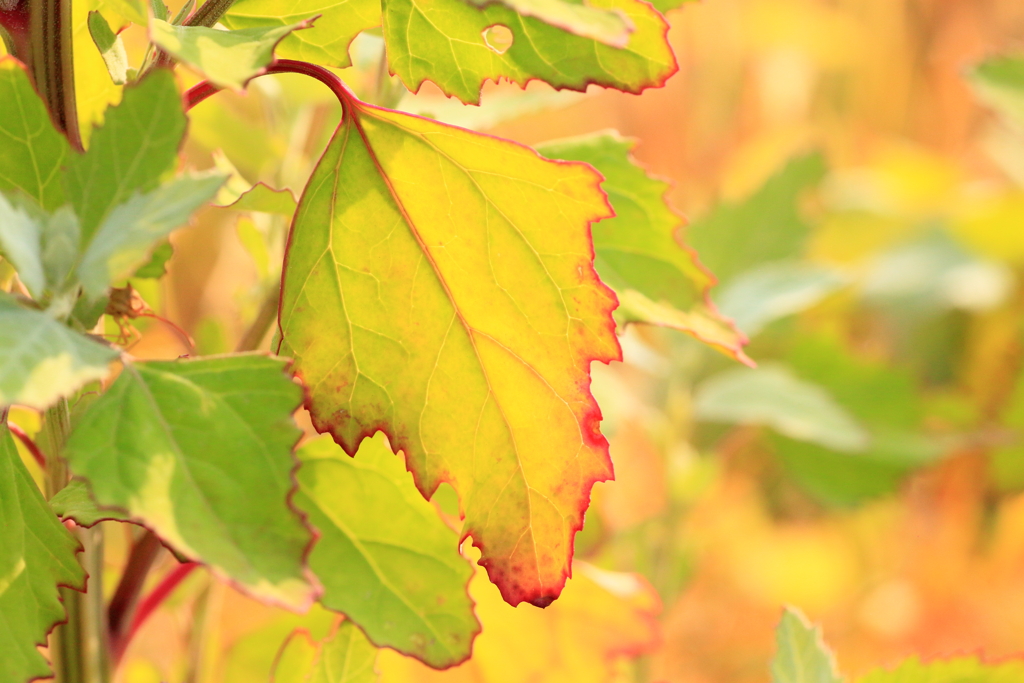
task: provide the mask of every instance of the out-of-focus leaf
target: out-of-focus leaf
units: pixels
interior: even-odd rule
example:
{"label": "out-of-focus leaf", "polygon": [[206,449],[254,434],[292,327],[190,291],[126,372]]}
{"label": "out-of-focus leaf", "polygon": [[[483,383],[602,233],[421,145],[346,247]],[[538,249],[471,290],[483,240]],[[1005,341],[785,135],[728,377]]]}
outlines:
{"label": "out-of-focus leaf", "polygon": [[778,262],[759,267],[739,275],[717,296],[720,312],[733,320],[738,328],[748,335],[755,335],[772,321],[797,313],[814,305],[846,283],[848,279],[834,269],[802,262]]}
{"label": "out-of-focus leaf", "polygon": [[1024,680],[1024,662],[1014,659],[996,663],[983,663],[976,657],[967,657],[945,660],[934,660],[926,663],[914,657],[903,662],[891,670],[875,669],[857,679],[857,683],[1013,683]]}
{"label": "out-of-focus leaf", "polygon": [[224,181],[224,175],[196,175],[180,177],[144,195],[136,195],[110,212],[94,236],[79,265],[79,278],[87,295],[97,297],[103,294],[109,285],[131,275],[135,270],[150,261],[155,242],[186,222],[194,211],[213,196]]}
{"label": "out-of-focus leaf", "polygon": [[256,354],[193,360],[127,364],[115,383],[88,409],[69,439],[66,453],[71,470],[89,480],[98,505],[120,508],[146,525],[182,554],[205,563],[262,599],[298,609],[309,607],[315,594],[304,569],[304,555],[312,537],[288,504],[292,463],[290,449],[300,435],[290,416],[301,399],[301,391],[285,374],[282,360]]}
{"label": "out-of-focus leaf", "polygon": [[66,520],[70,519],[80,526],[89,527],[106,520],[129,521],[129,517],[123,510],[116,508],[101,509],[92,495],[87,482],[81,479],[73,479],[69,484],[59,491],[49,502],[52,509],[60,518]]}
{"label": "out-of-focus leaf", "polygon": [[970,72],[969,77],[981,99],[989,105],[1019,125],[1024,126],[1024,56],[1010,55],[1003,55],[990,58],[975,66]]}
{"label": "out-of-focus leaf", "polygon": [[535,77],[556,87],[582,91],[591,83],[635,93],[661,85],[678,69],[666,36],[667,23],[655,9],[640,0],[596,0],[588,5],[593,9],[620,12],[636,29],[625,48],[617,48],[563,30],[532,17],[522,15],[504,4],[491,4],[481,9],[463,0],[386,0],[383,4],[383,29],[390,68],[412,90],[418,90],[426,79],[436,83],[446,94],[455,96],[466,103],[479,104],[481,87],[485,81],[505,78],[522,86]]}
{"label": "out-of-focus leaf", "polygon": [[584,164],[550,161],[517,144],[349,100],[345,118],[311,178],[295,218],[284,278],[280,321],[282,354],[295,359],[295,370],[306,382],[313,423],[354,455],[361,440],[379,430],[387,431],[393,449],[402,449],[419,489],[428,499],[442,482],[452,483],[465,507],[465,533],[483,552],[482,563],[509,602],[545,605],[558,596],[569,571],[572,543],[594,483],[611,476],[606,441],[599,431],[600,412],[589,390],[589,364],[620,357],[611,314],[615,298],[594,273],[589,223],[610,215],[596,172]]}
{"label": "out-of-focus leaf", "polygon": [[540,153],[551,158],[586,162],[594,166],[605,178],[601,186],[607,193],[616,215],[592,226],[596,268],[603,281],[614,288],[621,302],[615,317],[623,322],[645,322],[679,329],[742,360],[744,339],[709,304],[708,293],[714,279],[696,260],[693,252],[683,247],[676,238],[683,220],[667,205],[665,197],[669,184],[648,175],[629,155],[635,143],[609,132],[574,139],[547,143],[537,148]]}
{"label": "out-of-focus leaf", "polygon": [[824,642],[819,627],[812,625],[802,613],[791,607],[787,607],[776,630],[776,653],[771,665],[772,683],[841,683],[842,679],[838,673],[834,656]]}
{"label": "out-of-focus leaf", "polygon": [[148,261],[143,265],[135,270],[133,277],[144,279],[158,279],[162,277],[166,274],[166,265],[175,252],[169,241],[164,241],[157,246],[152,252]]}
{"label": "out-of-focus leaf", "polygon": [[241,211],[253,211],[277,214],[290,217],[294,214],[297,204],[293,194],[287,189],[278,190],[270,187],[264,183],[258,182],[249,189],[245,191],[234,201],[223,206],[231,209]]}
{"label": "out-of-focus leaf", "polygon": [[45,210],[52,210],[64,203],[64,193],[60,181],[60,169],[69,153],[68,141],[54,129],[44,104],[33,88],[23,66],[11,56],[0,57],[0,172],[0,192],[20,190],[40,204]]}
{"label": "out-of-focus leaf", "polygon": [[105,18],[98,11],[90,11],[88,21],[90,34],[104,61],[113,83],[121,86],[127,81],[128,60],[127,53],[119,36],[111,30]]}
{"label": "out-of-focus leaf", "polygon": [[0,527],[3,531],[3,542],[0,546],[0,680],[19,683],[52,676],[49,663],[36,646],[45,646],[50,630],[67,616],[59,597],[58,586],[65,586],[85,591],[86,575],[76,558],[80,543],[61,525],[21,461],[5,420],[0,420]]}
{"label": "out-of-focus leaf", "polygon": [[281,654],[272,678],[273,683],[373,683],[379,679],[374,669],[378,650],[351,621],[345,620],[335,632],[321,643],[314,642],[304,630],[293,633]]}
{"label": "out-of-focus leaf", "polygon": [[824,160],[820,154],[812,153],[792,160],[750,197],[739,203],[724,203],[718,206],[708,215],[693,222],[685,234],[688,242],[695,249],[702,263],[724,284],[747,270],[769,262],[794,258],[801,255],[810,229],[800,215],[799,198],[804,191],[818,183],[825,174]]}
{"label": "out-of-focus leaf", "polygon": [[[576,35],[594,40],[615,47],[621,48],[627,45],[634,28],[624,15],[615,11],[559,0],[497,0],[525,17],[532,17]],[[468,0],[479,7],[484,7],[496,0]]]}
{"label": "out-of-focus leaf", "polygon": [[865,450],[869,443],[869,436],[860,424],[829,395],[822,387],[800,380],[782,366],[766,364],[758,368],[736,368],[716,375],[699,386],[694,399],[694,415],[705,421],[766,425],[792,438],[817,444],[840,451],[852,452]]}
{"label": "out-of-focus leaf", "polygon": [[891,492],[908,471],[934,461],[942,452],[938,444],[918,432],[921,415],[920,403],[909,373],[852,357],[839,343],[812,338],[795,345],[787,360],[801,378],[823,385],[840,404],[867,428],[871,435],[870,444],[866,451],[851,454],[832,451],[813,444],[782,438],[775,439],[776,451],[789,472],[799,484],[822,501],[837,505],[850,505],[867,498]]}
{"label": "out-of-focus leaf", "polygon": [[105,377],[108,372],[108,364],[118,356],[117,352],[87,338],[57,322],[43,313],[21,307],[6,294],[0,294],[0,348],[5,350],[0,356],[0,406],[6,406],[14,403],[38,409],[45,409],[59,397],[69,395],[87,382]]}
{"label": "out-of-focus leaf", "polygon": [[41,256],[47,283],[51,290],[58,291],[62,289],[73,269],[79,253],[80,235],[80,226],[77,218],[70,206],[66,205],[50,214],[42,228],[41,243]]}
{"label": "out-of-focus leaf", "polygon": [[140,26],[145,26],[147,23],[146,11],[139,0],[102,0],[103,8]]}
{"label": "out-of-focus leaf", "polygon": [[418,662],[387,649],[381,650],[377,662],[381,683],[588,683],[614,680],[614,673],[622,660],[652,651],[660,638],[657,617],[661,607],[657,593],[638,575],[604,571],[578,561],[562,597],[544,611],[527,606],[513,608],[502,602],[500,597],[479,572],[470,587],[484,629],[474,644],[473,658],[459,666],[445,671],[435,671]]}
{"label": "out-of-focus leaf", "polygon": [[149,24],[150,39],[158,46],[177,59],[202,73],[206,79],[219,86],[241,92],[251,78],[262,73],[273,58],[276,45],[288,34],[311,25],[311,21],[276,27],[260,27],[231,30],[222,30],[198,26],[175,25],[154,18]]}
{"label": "out-of-focus leaf", "polygon": [[680,8],[685,4],[696,0],[653,0],[652,4],[659,12],[663,13]]}
{"label": "out-of-focus leaf", "polygon": [[30,214],[26,207],[13,204],[0,192],[0,252],[16,269],[20,279],[32,296],[37,298],[41,296],[45,287],[46,279],[43,266],[41,249],[41,239],[42,227],[39,222],[39,216]]}
{"label": "out-of-focus leaf", "polygon": [[381,25],[381,0],[300,0],[283,7],[278,0],[237,0],[221,20],[230,29],[280,28],[303,21],[317,14],[321,15],[313,28],[286,36],[276,51],[279,56],[343,68],[352,65],[348,46],[361,31]]}
{"label": "out-of-focus leaf", "polygon": [[93,133],[90,149],[84,154],[72,156],[68,162],[64,180],[67,194],[80,220],[83,245],[87,245],[102,222],[117,207],[123,204],[137,192],[145,193],[156,188],[161,175],[176,163],[178,150],[186,125],[182,104],[172,73],[164,68],[152,72],[137,84],[126,88],[121,104],[108,110],[104,125]]}
{"label": "out-of-focus leaf", "polygon": [[458,552],[459,536],[440,519],[432,505],[419,494],[401,459],[391,452],[382,433],[363,442],[355,458],[348,457],[328,436],[308,443],[297,454],[302,465],[297,476],[299,487],[293,502],[321,534],[309,557],[309,565],[324,586],[321,604],[345,614],[359,625],[378,646],[388,646],[438,667],[450,666],[469,658],[473,637],[480,631],[466,589],[474,570]]}

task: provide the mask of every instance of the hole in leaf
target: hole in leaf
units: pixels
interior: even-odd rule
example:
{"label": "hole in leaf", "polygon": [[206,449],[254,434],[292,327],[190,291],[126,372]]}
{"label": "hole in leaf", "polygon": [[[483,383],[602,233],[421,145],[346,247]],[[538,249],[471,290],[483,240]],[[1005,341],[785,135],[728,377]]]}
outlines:
{"label": "hole in leaf", "polygon": [[506,25],[496,24],[485,29],[482,33],[484,41],[488,48],[500,55],[505,53],[513,44],[514,38],[512,31]]}

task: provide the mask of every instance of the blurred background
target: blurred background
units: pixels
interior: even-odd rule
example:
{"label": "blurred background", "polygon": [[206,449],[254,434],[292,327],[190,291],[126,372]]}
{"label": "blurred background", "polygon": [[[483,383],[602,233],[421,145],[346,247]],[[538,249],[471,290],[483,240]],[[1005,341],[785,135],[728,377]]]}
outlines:
{"label": "blurred background", "polygon": [[[768,680],[774,627],[787,603],[820,622],[848,678],[915,654],[929,658],[976,652],[994,660],[1024,653],[1024,115],[1024,100],[1008,101],[971,72],[985,58],[1024,49],[1024,4],[1017,0],[702,0],[667,14],[680,69],[664,88],[635,96],[593,88],[585,94],[487,85],[481,107],[464,107],[427,87],[413,97],[379,69],[383,41],[365,34],[352,46],[356,66],[340,73],[363,98],[531,144],[613,128],[637,140],[634,156],[650,173],[673,181],[667,197],[687,225],[681,234],[719,279],[712,299],[752,340],[746,351],[759,367],[749,369],[675,330],[633,325],[622,336],[625,362],[594,367],[594,390],[603,409],[618,481],[598,485],[577,546],[577,569],[561,600],[547,610],[506,607],[486,581],[473,584],[484,627],[473,662],[440,675],[390,652],[379,659],[383,681],[670,681],[674,683],[743,683]],[[199,355],[231,351],[278,280],[287,217],[210,208],[174,235],[168,278],[134,283],[146,304],[193,336]],[[264,607],[197,571],[147,626],[128,654],[123,683],[266,681],[281,641],[297,627],[322,635],[333,621],[329,614],[292,615]],[[340,116],[326,88],[299,76],[258,78],[246,96],[221,94],[192,110],[185,165],[231,169],[241,191],[259,180],[295,190],[303,185]],[[135,356],[173,358],[191,351],[181,334],[160,320],[136,319]],[[117,87],[99,78],[80,84],[82,120],[98,121],[106,104],[119,98]],[[128,543],[122,528],[109,532],[109,565],[119,567]],[[142,43],[134,28],[123,34],[136,67]],[[98,59],[85,31],[75,59]],[[443,489],[435,502],[449,515],[453,509]],[[184,86],[197,79],[179,68]],[[31,429],[33,415],[15,415]]]}

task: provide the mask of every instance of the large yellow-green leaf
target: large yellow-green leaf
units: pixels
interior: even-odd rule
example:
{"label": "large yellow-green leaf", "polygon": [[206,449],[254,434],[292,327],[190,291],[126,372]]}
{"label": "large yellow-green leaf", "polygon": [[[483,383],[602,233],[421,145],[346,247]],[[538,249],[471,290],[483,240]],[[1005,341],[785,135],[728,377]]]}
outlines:
{"label": "large yellow-green leaf", "polygon": [[[632,23],[622,14],[612,9],[601,9],[582,3],[568,2],[564,0],[497,0],[523,16],[533,17],[577,35],[592,39],[619,48],[626,46],[634,29]],[[482,7],[492,3],[496,0],[468,0],[474,4]]]}
{"label": "large yellow-green leaf", "polygon": [[221,20],[230,29],[278,28],[298,23],[320,14],[315,25],[309,29],[288,35],[278,47],[277,54],[282,57],[297,59],[340,68],[350,66],[349,45],[360,32],[381,25],[380,0],[299,0],[284,6],[277,0],[237,0]]}
{"label": "large yellow-green leaf", "polygon": [[6,425],[7,413],[0,410],[0,528],[3,534],[0,544],[0,681],[17,683],[51,676],[50,666],[36,647],[47,643],[47,635],[54,626],[65,619],[65,610],[59,598],[58,585],[84,590],[87,576],[75,557],[80,547],[77,541],[62,525],[45,500],[22,462]]}
{"label": "large yellow-green leaf", "polygon": [[438,667],[456,665],[470,656],[472,639],[480,631],[466,587],[474,571],[459,553],[459,536],[442,521],[431,504],[419,494],[399,458],[390,451],[382,433],[363,442],[354,460],[327,437],[308,443],[297,453],[302,464],[297,476],[299,487],[293,502],[321,534],[309,557],[310,566],[325,588],[321,603],[353,619],[378,646],[388,646]]}
{"label": "large yellow-green leaf", "polygon": [[291,635],[279,654],[271,678],[272,683],[373,683],[379,679],[374,669],[378,650],[351,621],[346,620],[339,625],[335,632],[321,642],[314,641],[306,630],[297,630]]}
{"label": "large yellow-green leaf", "polygon": [[23,66],[11,56],[0,58],[0,191],[20,190],[50,211],[63,204],[64,194],[60,181],[60,168],[69,152],[68,142],[53,127],[45,106],[34,90]]}
{"label": "large yellow-green leaf", "polygon": [[359,103],[349,98],[346,115],[311,178],[295,218],[285,268],[280,319],[282,354],[295,358],[295,370],[305,381],[314,424],[354,455],[362,438],[386,430],[393,448],[403,450],[420,492],[429,497],[441,482],[450,482],[459,494],[466,520],[464,531],[483,552],[482,562],[508,602],[544,605],[557,597],[569,572],[573,541],[594,483],[612,477],[606,441],[599,431],[601,414],[590,392],[589,364],[620,357],[611,314],[616,299],[595,274],[589,223],[611,215],[597,174],[585,164],[549,161],[514,143]]}
{"label": "large yellow-green leaf", "polygon": [[436,83],[446,94],[456,96],[465,103],[478,103],[482,84],[487,80],[505,79],[524,86],[530,79],[540,79],[557,88],[583,91],[591,83],[635,93],[662,85],[676,70],[676,62],[666,38],[667,22],[652,6],[642,0],[595,0],[587,6],[597,9],[619,11],[636,28],[625,47],[617,48],[588,37],[576,35],[532,17],[522,15],[502,3],[479,8],[464,0],[383,0],[383,27],[390,69],[412,90],[417,90],[426,79]]}
{"label": "large yellow-green leaf", "polygon": [[300,402],[301,390],[286,377],[282,360],[258,355],[240,355],[228,357],[127,364],[115,383],[89,407],[69,439],[66,454],[73,472],[89,480],[98,505],[122,508],[183,554],[206,563],[256,596],[295,608],[309,607],[315,592],[307,578],[303,561],[311,535],[288,505],[293,464],[290,450],[300,434],[291,419],[291,412]]}
{"label": "large yellow-green leaf", "polygon": [[602,187],[607,193],[616,215],[593,226],[595,265],[602,279],[616,290],[621,302],[615,317],[622,322],[641,322],[679,329],[747,363],[742,348],[746,341],[733,325],[718,314],[708,295],[715,278],[697,262],[694,251],[683,246],[678,236],[684,220],[666,203],[667,182],[651,177],[630,156],[635,143],[612,133],[600,133],[579,138],[545,143],[536,148],[550,158],[580,161],[593,165],[605,178]]}
{"label": "large yellow-green leaf", "polygon": [[996,663],[984,663],[974,656],[944,660],[923,662],[917,657],[910,658],[891,670],[876,669],[859,678],[856,683],[1018,683],[1024,679],[1024,661],[1014,659]]}
{"label": "large yellow-green leaf", "polygon": [[41,312],[20,307],[9,295],[0,293],[0,368],[0,406],[6,406],[14,403],[44,410],[61,396],[67,396],[89,381],[107,376],[109,363],[117,357],[117,352],[85,337],[59,323]]}

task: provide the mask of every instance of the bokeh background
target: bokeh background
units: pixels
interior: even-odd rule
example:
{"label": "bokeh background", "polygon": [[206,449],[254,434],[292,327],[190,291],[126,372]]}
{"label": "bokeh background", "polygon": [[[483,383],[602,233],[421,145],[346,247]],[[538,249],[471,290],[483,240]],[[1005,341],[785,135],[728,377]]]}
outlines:
{"label": "bokeh background", "polygon": [[[636,140],[635,157],[650,173],[673,181],[666,198],[680,213],[681,235],[720,278],[712,297],[752,340],[747,350],[759,368],[747,368],[676,331],[636,326],[624,331],[624,363],[594,367],[594,390],[603,409],[618,481],[598,485],[577,546],[577,569],[561,600],[547,610],[505,607],[486,581],[473,586],[484,628],[472,663],[438,674],[390,652],[379,658],[383,681],[754,683],[768,680],[774,627],[787,603],[820,623],[848,679],[915,654],[928,659],[975,652],[995,661],[1024,651],[1024,120],[1014,120],[970,75],[985,58],[1024,49],[1024,4],[1017,0],[704,0],[668,13],[680,71],[662,88],[635,96],[593,88],[585,94],[488,84],[479,109],[448,101],[428,87],[413,97],[380,71],[382,40],[365,34],[352,46],[357,66],[340,73],[364,98],[531,144],[613,128]],[[175,234],[168,278],[136,284],[146,304],[193,336],[198,354],[230,352],[277,281],[287,220],[278,216],[208,208]],[[122,683],[266,681],[282,640],[299,627],[323,635],[334,619],[323,611],[300,617],[263,606],[196,571],[147,625],[127,656]],[[234,169],[236,189],[261,180],[275,187],[301,188],[339,119],[338,105],[319,84],[283,76],[258,79],[245,96],[222,94],[193,109],[184,165]],[[145,318],[134,320],[134,356],[171,358],[194,351],[172,325]],[[100,78],[80,83],[81,118],[97,122],[118,88]],[[122,527],[108,529],[108,563],[114,580],[129,542]],[[134,66],[140,64],[143,36],[131,28],[124,34]],[[83,28],[75,52],[82,63],[98,59]],[[444,489],[436,501],[442,513],[452,514]],[[31,432],[34,415],[15,414]],[[197,78],[180,68],[183,86]]]}

